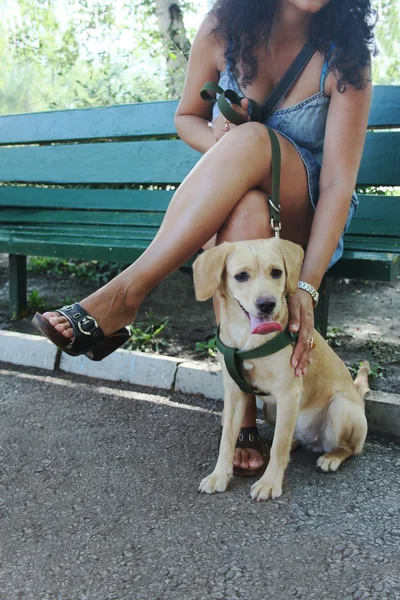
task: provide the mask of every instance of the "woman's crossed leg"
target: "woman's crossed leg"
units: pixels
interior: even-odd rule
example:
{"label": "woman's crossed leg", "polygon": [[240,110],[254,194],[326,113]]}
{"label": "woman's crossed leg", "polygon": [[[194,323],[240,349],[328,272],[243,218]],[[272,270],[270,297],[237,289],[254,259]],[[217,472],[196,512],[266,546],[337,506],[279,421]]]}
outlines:
{"label": "woman's crossed leg", "polygon": [[[185,179],[173,197],[157,236],[138,260],[107,284],[80,302],[86,311],[95,318],[106,336],[132,322],[142,301],[153,288],[191,257],[218,232],[218,243],[230,237],[233,231],[240,230],[240,223],[246,221],[246,231],[251,231],[253,216],[244,218],[243,214],[252,215],[254,211],[245,202],[239,202],[249,191],[255,188],[269,194],[271,183],[271,146],[267,130],[263,125],[256,123],[247,123],[232,130],[205,154]],[[296,149],[286,138],[279,136],[281,148],[281,195],[282,237],[305,245],[308,238],[313,213],[308,197],[307,179],[304,165]],[[73,331],[68,321],[56,312],[48,312],[43,316],[60,332],[68,338],[73,336]],[[263,210],[265,227],[263,237],[270,236],[266,203]],[[254,213],[254,221],[260,221],[262,216]]]}

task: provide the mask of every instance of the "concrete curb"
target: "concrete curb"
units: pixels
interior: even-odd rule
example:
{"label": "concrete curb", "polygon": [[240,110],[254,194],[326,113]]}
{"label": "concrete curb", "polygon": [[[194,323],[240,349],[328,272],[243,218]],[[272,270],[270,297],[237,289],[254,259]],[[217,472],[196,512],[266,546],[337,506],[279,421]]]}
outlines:
{"label": "concrete curb", "polygon": [[[63,371],[93,378],[126,382],[139,385],[191,394],[200,394],[213,400],[223,400],[222,374],[219,365],[212,365],[197,361],[184,361],[174,358],[139,352],[119,350],[101,362],[93,362],[84,357],[73,358],[63,352],[58,366],[57,364],[58,350],[54,345],[42,337],[0,330],[0,361],[18,365],[54,370],[58,367]],[[366,399],[366,411],[370,431],[400,437],[400,395],[381,392],[370,392]]]}
{"label": "concrete curb", "polygon": [[41,368],[48,370],[54,370],[58,353],[58,349],[50,342],[46,338],[25,334],[0,330],[0,361],[6,362],[18,365]]}
{"label": "concrete curb", "polygon": [[128,382],[133,384],[170,390],[173,386],[180,361],[174,358],[124,350],[118,350],[102,361],[98,362],[90,361],[84,356],[74,358],[62,352],[60,363],[60,369],[67,372],[94,378]]}
{"label": "concrete curb", "polygon": [[218,400],[223,400],[223,386],[221,369],[219,365],[207,364],[197,361],[189,361],[181,363],[178,367],[175,385],[175,390],[190,394],[201,394],[211,399]]}

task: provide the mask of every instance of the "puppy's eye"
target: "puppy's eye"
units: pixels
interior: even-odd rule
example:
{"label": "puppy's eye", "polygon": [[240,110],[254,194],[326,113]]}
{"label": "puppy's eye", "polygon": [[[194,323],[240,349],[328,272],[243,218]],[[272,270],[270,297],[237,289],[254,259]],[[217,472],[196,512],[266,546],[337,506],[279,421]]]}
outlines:
{"label": "puppy's eye", "polygon": [[281,277],[282,275],[282,270],[278,269],[273,269],[272,268],[271,273],[272,278],[277,279]]}
{"label": "puppy's eye", "polygon": [[244,282],[248,281],[249,277],[249,274],[246,272],[241,272],[234,276],[235,280],[239,282]]}

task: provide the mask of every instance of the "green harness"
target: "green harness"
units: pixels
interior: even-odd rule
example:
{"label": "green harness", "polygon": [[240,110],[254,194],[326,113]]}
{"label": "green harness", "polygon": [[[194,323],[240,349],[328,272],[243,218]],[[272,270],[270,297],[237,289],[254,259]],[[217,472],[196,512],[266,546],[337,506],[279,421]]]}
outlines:
{"label": "green harness", "polygon": [[271,340],[252,350],[246,351],[242,351],[232,347],[227,346],[220,340],[220,326],[218,326],[216,336],[218,349],[223,356],[228,373],[242,391],[247,394],[269,395],[253,388],[246,381],[242,374],[242,361],[265,357],[273,354],[284,348],[290,344],[295,344],[297,340],[298,335],[287,330],[281,332]]}

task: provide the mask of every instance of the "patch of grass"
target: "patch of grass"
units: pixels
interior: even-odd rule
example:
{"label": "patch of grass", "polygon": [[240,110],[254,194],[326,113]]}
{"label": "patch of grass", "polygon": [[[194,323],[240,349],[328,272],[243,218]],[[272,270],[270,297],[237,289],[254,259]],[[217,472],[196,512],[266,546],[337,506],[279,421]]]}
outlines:
{"label": "patch of grass", "polygon": [[342,343],[338,335],[339,334],[343,332],[343,328],[335,326],[328,329],[327,334],[326,340],[330,347],[339,347],[343,344]]}
{"label": "patch of grass", "polygon": [[165,331],[169,322],[169,318],[165,317],[161,319],[155,316],[151,308],[149,311],[145,313],[146,320],[147,321],[131,325],[129,327],[132,337],[124,346],[123,348],[145,352],[159,352],[163,349],[167,348],[170,344],[160,334]]}
{"label": "patch of grass", "polygon": [[31,309],[37,311],[42,310],[45,308],[46,304],[46,300],[42,297],[40,295],[37,289],[32,289],[32,290],[28,296],[28,302]]}
{"label": "patch of grass", "polygon": [[28,265],[28,270],[33,273],[42,274],[66,276],[82,281],[93,281],[99,285],[103,285],[116,276],[129,265],[117,262],[110,262],[93,260],[89,261],[75,260],[70,260],[58,258],[44,257],[30,257]]}
{"label": "patch of grass", "polygon": [[213,357],[215,357],[217,352],[217,343],[216,336],[213,337],[207,341],[203,342],[196,342],[195,350],[201,354],[207,355]]}
{"label": "patch of grass", "polygon": [[[370,370],[369,375],[374,379],[385,379],[385,368],[381,365],[377,363],[371,362],[370,365]],[[355,377],[358,372],[359,368],[363,366],[363,362],[362,361],[358,363],[354,363],[348,367],[350,373]]]}
{"label": "patch of grass", "polygon": [[29,257],[27,270],[31,272],[39,274],[51,274],[62,275],[64,272],[64,268],[68,261],[65,259],[54,258],[48,257]]}

